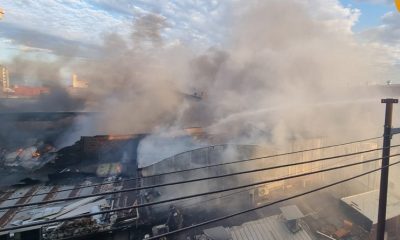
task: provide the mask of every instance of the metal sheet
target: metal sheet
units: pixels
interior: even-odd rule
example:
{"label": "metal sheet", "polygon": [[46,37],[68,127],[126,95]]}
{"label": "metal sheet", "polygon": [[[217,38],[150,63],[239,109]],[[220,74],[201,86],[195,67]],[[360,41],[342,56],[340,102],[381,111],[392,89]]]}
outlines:
{"label": "metal sheet", "polygon": [[65,214],[61,215],[60,215],[56,218],[65,218],[72,217],[80,215],[87,213],[90,213],[91,208],[94,206],[96,206],[107,205],[107,201],[104,199],[102,199],[102,200],[90,203],[87,204],[79,207]]}
{"label": "metal sheet", "polygon": [[296,205],[292,205],[288,206],[280,207],[282,214],[286,220],[292,220],[299,219],[304,217],[304,215]]}
{"label": "metal sheet", "polygon": [[73,190],[68,190],[66,189],[72,189],[75,187],[73,186],[64,186],[60,187],[58,191],[61,190],[66,190],[66,191],[61,192],[57,192],[56,197],[55,195],[54,199],[58,199],[67,198],[71,192]]}
{"label": "metal sheet", "polygon": [[42,195],[34,196],[30,199],[29,203],[34,203],[38,202],[39,203],[44,200],[45,196],[46,197],[45,193],[49,193],[51,189],[51,187],[44,187],[42,188],[35,193],[36,194],[44,194]]}
{"label": "metal sheet", "polygon": [[233,240],[266,240],[264,239],[273,240],[279,240],[283,239],[288,240],[312,240],[312,237],[304,229],[294,234],[289,231],[283,222],[278,215],[277,215],[245,223],[243,225],[227,228],[231,235]]}
{"label": "metal sheet", "polygon": [[65,215],[65,214],[74,210],[80,207],[81,206],[85,205],[96,200],[100,198],[102,198],[102,196],[94,196],[96,197],[91,197],[85,198],[70,204],[66,206],[62,209],[62,211],[55,215],[51,216],[50,220],[51,219],[57,218],[60,216]]}

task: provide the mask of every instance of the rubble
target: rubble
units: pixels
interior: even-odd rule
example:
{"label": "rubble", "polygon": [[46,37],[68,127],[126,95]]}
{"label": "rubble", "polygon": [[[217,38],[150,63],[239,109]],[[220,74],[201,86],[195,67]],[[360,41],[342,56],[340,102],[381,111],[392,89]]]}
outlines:
{"label": "rubble", "polygon": [[[36,175],[47,174],[49,180],[6,188],[0,196],[0,208],[17,204],[38,203],[36,207],[26,207],[0,212],[0,228],[28,226],[32,223],[39,223],[38,227],[27,227],[14,231],[2,232],[3,235],[27,232],[38,235],[42,239],[65,239],[102,233],[107,234],[126,229],[133,232],[134,240],[141,240],[147,234],[152,236],[171,231],[232,212],[233,209],[244,209],[265,204],[288,195],[304,191],[324,182],[328,176],[322,174],[294,181],[282,181],[234,191],[175,202],[171,205],[163,204],[120,211],[111,210],[165,200],[174,197],[235,186],[271,178],[301,173],[327,167],[322,164],[314,164],[312,168],[298,167],[271,172],[267,175],[263,172],[244,178],[238,176],[227,179],[217,179],[191,183],[188,188],[182,185],[145,189],[141,191],[131,191],[120,193],[112,193],[96,197],[87,195],[98,193],[102,193],[188,179],[230,173],[238,170],[234,168],[207,168],[201,171],[159,176],[155,178],[149,176],[162,173],[250,158],[275,154],[278,150],[273,148],[254,145],[246,145],[224,144],[204,147],[183,152],[142,168],[139,167],[138,147],[145,134],[123,135],[83,137],[73,145],[54,151],[49,147],[29,148],[23,156],[29,156],[23,161],[38,161],[45,156],[54,156],[50,161],[46,161],[33,171]],[[309,211],[300,203],[298,209],[292,206],[286,210],[282,208],[282,216],[266,216],[266,220],[251,219],[255,221],[279,222],[291,234],[295,235],[304,232],[304,221],[310,222],[310,233],[333,234],[341,229],[343,220],[339,217],[335,228],[328,232],[316,223],[309,220]],[[303,152],[292,158],[281,158],[277,161],[264,161],[263,166],[274,166],[296,160],[300,161],[321,156],[362,149],[371,149],[374,145],[361,145],[326,152],[321,151],[312,155]],[[104,210],[110,210],[111,212],[78,219],[49,224],[40,224],[45,221],[80,216],[87,213],[98,213]],[[305,149],[320,145],[320,139],[306,141],[299,145],[293,144],[293,149]],[[87,196],[78,200],[69,200],[50,204],[40,205],[41,201]],[[241,166],[240,171],[257,168],[258,163],[250,162]],[[239,227],[231,227],[229,231],[240,232]],[[306,216],[291,213],[305,211]],[[197,239],[211,239],[208,234]],[[183,235],[193,236],[192,231]],[[236,222],[237,226],[245,222]],[[373,186],[363,186],[364,189]],[[344,196],[338,191],[339,196]],[[38,149],[50,149],[48,151]]]}

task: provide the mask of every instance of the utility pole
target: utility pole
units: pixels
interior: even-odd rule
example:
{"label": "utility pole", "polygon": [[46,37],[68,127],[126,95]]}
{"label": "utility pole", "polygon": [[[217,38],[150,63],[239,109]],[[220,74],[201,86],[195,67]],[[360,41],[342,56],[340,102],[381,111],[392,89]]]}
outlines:
{"label": "utility pole", "polygon": [[398,103],[398,99],[386,98],[388,99],[382,99],[381,102],[386,104],[385,117],[384,133],[383,138],[382,161],[381,167],[382,167],[381,171],[380,188],[379,199],[377,235],[377,240],[384,240],[385,230],[386,214],[387,196],[388,186],[389,166],[388,168],[390,157],[390,150],[392,134],[392,122],[393,104]]}

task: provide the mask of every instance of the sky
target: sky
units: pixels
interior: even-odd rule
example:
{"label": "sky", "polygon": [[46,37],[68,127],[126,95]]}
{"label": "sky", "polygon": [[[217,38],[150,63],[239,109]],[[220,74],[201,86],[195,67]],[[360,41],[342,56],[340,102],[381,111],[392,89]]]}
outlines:
{"label": "sky", "polygon": [[356,8],[359,9],[361,14],[358,21],[355,25],[353,29],[356,33],[370,28],[376,27],[382,24],[381,19],[385,14],[394,10],[393,1],[389,0],[372,0],[368,1],[364,0],[341,0],[340,2],[346,7]]}
{"label": "sky", "polygon": [[[157,13],[167,21],[168,27],[163,34],[170,44],[187,44],[200,49],[222,44],[224,39],[224,33],[229,30],[227,26],[227,16],[238,9],[232,9],[231,4],[235,2],[235,6],[244,6],[249,2],[242,0],[212,0],[208,1],[192,0],[151,1],[141,0],[0,0],[0,7],[4,9],[5,15],[0,22],[0,64],[9,62],[14,56],[22,56],[26,58],[38,58],[51,60],[59,56],[63,57],[88,58],[91,50],[95,50],[101,43],[104,35],[111,32],[116,32],[122,35],[129,36],[129,30],[128,26],[132,25],[133,20],[148,13]],[[391,64],[400,63],[400,14],[396,11],[393,0],[297,0],[309,3],[310,12],[315,12],[316,16],[329,21],[349,32],[362,42],[372,43],[391,52],[393,58]]]}

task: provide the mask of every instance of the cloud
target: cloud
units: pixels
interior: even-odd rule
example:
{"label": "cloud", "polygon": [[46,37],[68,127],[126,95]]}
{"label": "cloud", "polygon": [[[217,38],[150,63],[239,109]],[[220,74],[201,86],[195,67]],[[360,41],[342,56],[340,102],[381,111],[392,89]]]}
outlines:
{"label": "cloud", "polygon": [[[61,56],[73,56],[94,58],[105,36],[111,32],[116,33],[126,39],[131,38],[130,31],[134,21],[150,13],[154,13],[164,18],[167,25],[160,34],[164,41],[166,46],[175,45],[189,45],[194,49],[204,50],[210,47],[222,47],[231,31],[230,27],[231,23],[250,7],[261,2],[257,0],[246,1],[246,5],[241,1],[180,1],[176,0],[155,2],[142,0],[97,0],[65,1],[27,0],[25,1],[5,1],[2,5],[6,12],[5,18],[0,23],[0,41],[8,40],[13,44],[23,53],[27,50],[51,53]],[[352,28],[359,18],[360,11],[350,6],[344,6],[337,0],[294,0],[303,5],[315,19],[321,22],[331,31],[343,32],[342,36],[352,40]],[[362,38],[393,45],[399,39],[398,26],[399,14],[389,14],[383,18],[383,25],[363,33]],[[369,0],[375,2],[391,2],[387,0]]]}
{"label": "cloud", "polygon": [[328,0],[324,1],[316,0],[305,0],[305,6],[311,13],[313,15],[320,21],[325,22],[327,28],[332,30],[341,31],[351,34],[352,33],[351,29],[353,25],[357,22],[360,16],[360,11],[357,9],[349,7],[344,7],[339,1],[335,0]]}
{"label": "cloud", "polygon": [[377,4],[393,4],[393,0],[355,0],[358,2],[363,2]]}
{"label": "cloud", "polygon": [[[56,1],[49,2],[44,0],[28,0],[23,2],[15,1],[8,1],[2,5],[6,12],[5,18],[1,23],[2,33],[0,37],[13,40],[13,42],[35,48],[45,48],[60,54],[66,54],[59,51],[67,46],[71,45],[78,49],[92,45],[100,45],[104,35],[111,32],[115,32],[127,38],[133,21],[148,13],[155,13],[166,18],[171,26],[162,33],[164,38],[168,39],[172,42],[184,42],[188,44],[207,46],[220,40],[223,35],[221,31],[225,3],[221,3],[217,1],[190,1],[186,2],[176,1],[160,2],[116,0],[107,1],[103,0],[65,1],[60,2]],[[46,44],[33,40],[35,39],[43,40]],[[33,41],[26,41],[31,35]]]}
{"label": "cloud", "polygon": [[76,48],[99,44],[101,40],[101,34],[107,31],[114,30],[122,32],[131,21],[130,19],[111,15],[111,14],[100,9],[91,8],[89,4],[84,1],[63,1],[65,2],[39,0],[35,1],[31,0],[21,2],[19,1],[10,1],[3,3],[2,7],[5,9],[5,16],[1,24],[1,37],[12,40],[17,44],[22,44],[29,47],[44,48],[57,52],[63,49],[67,46]]}
{"label": "cloud", "polygon": [[96,49],[96,45],[91,44],[75,40],[71,40],[63,37],[30,29],[25,28],[21,26],[16,25],[13,23],[2,23],[0,32],[3,38],[8,39],[15,45],[19,46],[20,50],[24,52],[29,51],[41,51],[50,53],[54,53],[58,55],[65,56],[76,56],[83,55],[87,56],[89,52]]}
{"label": "cloud", "polygon": [[71,40],[80,41],[92,41],[100,39],[98,35],[103,32],[110,29],[118,30],[122,30],[124,25],[130,22],[130,19],[125,18],[113,15],[100,9],[93,8],[85,1],[53,1],[39,0],[35,1],[31,0],[20,2],[14,1],[3,4],[6,10],[6,14],[4,21],[24,28],[52,34]]}
{"label": "cloud", "polygon": [[400,81],[399,75],[400,53],[400,14],[396,12],[388,12],[382,17],[380,26],[370,28],[360,33],[358,37],[362,40],[377,52],[380,52],[380,59],[382,71],[382,79],[386,80],[390,80],[396,82]]}
{"label": "cloud", "polygon": [[[154,13],[165,18],[169,25],[161,35],[172,43],[183,43],[202,48],[221,45],[230,31],[227,27],[232,16],[252,5],[256,4],[260,1],[247,1],[245,5],[242,1],[180,1],[176,0],[155,2],[140,0],[99,0],[65,1],[27,0],[23,2],[15,1],[8,1],[3,4],[6,14],[2,24],[4,28],[1,38],[13,39],[16,43],[22,43],[29,47],[49,49],[57,53],[67,45],[72,45],[79,49],[78,45],[85,47],[89,45],[99,45],[105,33],[114,32],[129,38],[129,31],[132,21],[148,13]],[[357,21],[359,14],[358,10],[344,7],[336,0],[309,0],[297,2],[304,3],[316,17],[325,21],[328,27],[343,31],[351,32],[351,26]],[[35,38],[48,38],[46,47],[35,41],[27,42],[24,37],[31,35]],[[16,35],[16,31],[21,32]],[[56,46],[59,41],[60,46]]]}
{"label": "cloud", "polygon": [[394,45],[399,45],[400,48],[400,14],[396,12],[390,12],[385,14],[382,18],[382,24],[376,27],[372,28],[369,29],[363,32],[362,35],[363,36],[368,39],[375,41],[379,41],[385,44]]}

